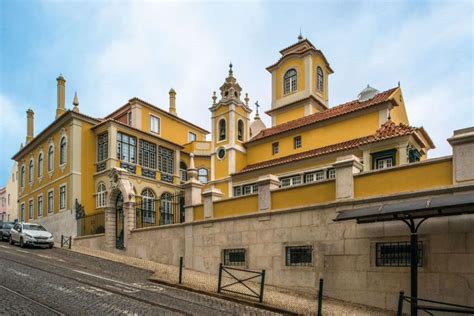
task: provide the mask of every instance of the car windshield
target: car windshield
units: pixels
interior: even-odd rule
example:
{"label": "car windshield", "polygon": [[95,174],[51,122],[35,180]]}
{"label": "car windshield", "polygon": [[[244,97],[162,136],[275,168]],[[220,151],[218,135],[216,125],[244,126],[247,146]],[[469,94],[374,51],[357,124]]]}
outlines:
{"label": "car windshield", "polygon": [[43,226],[39,225],[29,225],[25,224],[24,226],[23,224],[23,229],[27,230],[40,231],[46,231],[46,230]]}
{"label": "car windshield", "polygon": [[14,225],[11,223],[4,223],[3,226],[4,229],[11,229]]}

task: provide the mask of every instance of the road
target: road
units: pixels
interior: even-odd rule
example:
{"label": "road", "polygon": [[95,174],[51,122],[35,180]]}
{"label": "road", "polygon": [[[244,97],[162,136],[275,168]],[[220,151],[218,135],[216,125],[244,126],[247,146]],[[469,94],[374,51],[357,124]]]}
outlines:
{"label": "road", "polygon": [[151,272],[121,264],[57,248],[45,249],[21,248],[0,241],[0,315],[117,315],[121,314],[132,315],[268,315],[274,313],[253,307],[213,297],[153,283],[148,281]]}

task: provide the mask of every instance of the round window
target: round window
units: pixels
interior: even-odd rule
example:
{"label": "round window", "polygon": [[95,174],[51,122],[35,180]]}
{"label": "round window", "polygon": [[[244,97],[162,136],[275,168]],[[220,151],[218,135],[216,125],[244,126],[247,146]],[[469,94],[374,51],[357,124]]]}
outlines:
{"label": "round window", "polygon": [[219,150],[218,148],[217,155],[219,159],[223,159],[225,156],[226,152],[224,148],[220,148]]}

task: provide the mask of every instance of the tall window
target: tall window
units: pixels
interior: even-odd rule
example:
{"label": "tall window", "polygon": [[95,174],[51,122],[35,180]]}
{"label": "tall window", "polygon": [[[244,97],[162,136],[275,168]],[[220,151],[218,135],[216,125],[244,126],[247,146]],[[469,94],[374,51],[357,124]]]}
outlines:
{"label": "tall window", "polygon": [[155,116],[150,116],[150,128],[151,132],[159,134],[160,132],[160,118]]}
{"label": "tall window", "polygon": [[43,153],[40,153],[38,157],[38,176],[39,178],[43,177]]}
{"label": "tall window", "polygon": [[189,132],[188,135],[188,142],[191,142],[196,141],[196,134],[192,132]]}
{"label": "tall window", "polygon": [[155,195],[153,191],[149,189],[144,189],[141,194],[142,198],[142,206],[141,204],[142,212],[142,222],[145,223],[155,223]]}
{"label": "tall window", "polygon": [[38,205],[37,206],[38,217],[44,216],[43,215],[43,196],[39,196],[37,202]]}
{"label": "tall window", "polygon": [[52,171],[54,167],[54,150],[53,145],[50,145],[48,151],[48,171]]}
{"label": "tall window", "polygon": [[238,123],[238,134],[237,136],[239,141],[243,141],[244,137],[244,124],[242,120],[239,120]]}
{"label": "tall window", "polygon": [[30,160],[29,164],[28,173],[28,178],[30,183],[33,182],[34,176],[34,164],[33,160]]}
{"label": "tall window", "polygon": [[96,204],[98,208],[107,206],[106,205],[106,187],[104,183],[99,183],[98,188],[97,186]]}
{"label": "tall window", "polygon": [[201,183],[206,184],[208,181],[208,170],[205,168],[200,168],[198,171],[198,179]]}
{"label": "tall window", "polygon": [[143,166],[144,167],[152,169],[156,169],[156,145],[153,143],[148,142],[140,139],[139,144],[139,164]]}
{"label": "tall window", "polygon": [[20,221],[24,221],[25,219],[25,205],[23,202],[20,207]]}
{"label": "tall window", "polygon": [[172,197],[170,193],[164,193],[161,195],[160,212],[160,225],[171,224],[173,223],[172,201]]}
{"label": "tall window", "polygon": [[30,200],[28,205],[29,219],[33,219],[34,218],[33,215],[34,210],[33,209],[33,200]]}
{"label": "tall window", "polygon": [[62,165],[66,163],[66,159],[67,155],[66,150],[66,137],[63,136],[61,139],[60,144],[60,165]]}
{"label": "tall window", "polygon": [[63,184],[60,188],[60,193],[59,200],[60,204],[59,207],[61,210],[66,208],[66,186],[64,185]]}
{"label": "tall window", "polygon": [[97,161],[99,162],[104,160],[108,158],[108,133],[104,133],[100,135],[98,135],[97,140],[97,151],[98,149],[97,156]]}
{"label": "tall window", "polygon": [[170,174],[174,174],[174,151],[170,149],[160,146],[159,149],[159,170],[163,173]]}
{"label": "tall window", "polygon": [[180,178],[181,182],[183,182],[187,181],[187,165],[182,161],[180,161]]}
{"label": "tall window", "polygon": [[48,209],[48,213],[52,213],[54,208],[54,201],[53,197],[54,191],[49,191],[48,194],[48,203],[47,207]]}
{"label": "tall window", "polygon": [[137,143],[136,138],[119,132],[117,134],[117,158],[122,161],[132,163],[136,163],[136,159]]}
{"label": "tall window", "polygon": [[317,90],[321,92],[323,92],[324,86],[324,80],[323,71],[321,67],[319,65],[317,68]]}
{"label": "tall window", "polygon": [[294,138],[294,149],[298,149],[302,147],[302,141],[301,136],[297,136],[295,137]]}
{"label": "tall window", "polygon": [[25,183],[25,166],[22,166],[21,168],[20,181],[21,187],[24,187]]}
{"label": "tall window", "polygon": [[297,90],[297,73],[295,69],[291,69],[287,71],[284,76],[284,92],[285,94],[293,92]]}
{"label": "tall window", "polygon": [[219,141],[225,140],[226,138],[226,123],[224,119],[221,119],[219,122]]}
{"label": "tall window", "polygon": [[274,155],[279,153],[279,143],[277,142],[275,143],[273,143],[272,146],[272,154]]}

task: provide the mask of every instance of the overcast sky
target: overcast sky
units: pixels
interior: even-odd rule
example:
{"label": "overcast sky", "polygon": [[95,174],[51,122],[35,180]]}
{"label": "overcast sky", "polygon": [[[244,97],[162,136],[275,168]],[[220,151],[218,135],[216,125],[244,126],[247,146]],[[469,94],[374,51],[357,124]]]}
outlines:
{"label": "overcast sky", "polygon": [[401,83],[411,125],[424,126],[438,147],[429,153],[431,157],[450,155],[452,150],[446,141],[453,130],[474,125],[473,42],[473,6],[471,1],[428,2],[416,1],[359,1],[278,2],[189,2],[167,3],[111,1],[16,1],[2,0],[0,7],[0,186],[6,182],[12,163],[10,159],[26,136],[26,111],[30,106],[35,112],[35,135],[54,120],[56,104],[56,78],[61,72],[66,79],[66,105],[71,108],[74,91],[78,92],[81,112],[101,118],[134,97],[138,97],[163,108],[168,109],[168,91],[172,86],[177,92],[177,112],[182,117],[210,130],[210,107],[212,91],[217,91],[227,74],[229,60],[234,64],[234,73],[244,91],[249,93],[252,106],[257,99],[263,110],[269,109],[271,98],[271,76],[265,69],[279,58],[279,50],[296,42],[300,27],[304,36],[324,53],[334,71],[329,80],[329,104],[333,106],[353,99],[368,84],[382,91]]}

